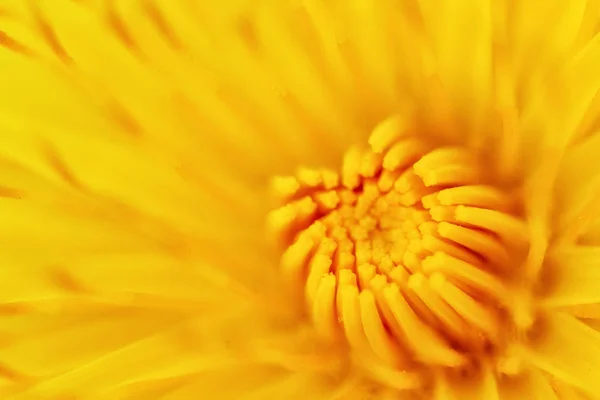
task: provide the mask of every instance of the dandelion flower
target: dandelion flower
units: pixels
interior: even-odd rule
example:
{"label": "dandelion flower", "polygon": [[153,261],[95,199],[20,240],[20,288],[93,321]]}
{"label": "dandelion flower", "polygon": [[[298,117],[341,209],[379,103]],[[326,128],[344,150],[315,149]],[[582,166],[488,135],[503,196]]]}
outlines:
{"label": "dandelion flower", "polygon": [[0,0],[0,396],[4,399],[226,399],[415,400],[595,399],[600,392],[600,63],[599,1],[423,0]]}

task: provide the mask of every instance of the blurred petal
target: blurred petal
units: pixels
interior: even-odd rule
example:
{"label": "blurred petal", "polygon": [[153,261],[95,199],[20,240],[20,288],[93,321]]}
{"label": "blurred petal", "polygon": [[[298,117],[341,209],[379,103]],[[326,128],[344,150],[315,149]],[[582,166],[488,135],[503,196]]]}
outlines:
{"label": "blurred petal", "polygon": [[443,376],[438,380],[434,398],[437,400],[474,400],[478,399],[501,400],[498,390],[496,378],[493,373],[489,368],[483,367],[480,371],[474,372],[471,376],[463,377],[455,375]]}
{"label": "blurred petal", "polygon": [[522,376],[504,378],[500,386],[500,399],[517,399],[540,400],[565,400],[561,397],[558,397],[550,383],[546,377],[536,370],[525,372]]}
{"label": "blurred petal", "polygon": [[552,271],[551,281],[548,286],[549,292],[543,302],[544,305],[556,307],[565,306],[571,306],[600,303],[600,247],[592,247],[575,246],[559,250],[552,256],[552,264],[547,267]]}
{"label": "blurred petal", "polygon": [[573,386],[581,389],[590,394],[598,393],[600,381],[600,333],[571,316],[563,313],[550,313],[544,324],[544,328],[537,337],[533,338],[530,346],[526,348],[526,358],[532,365]]}

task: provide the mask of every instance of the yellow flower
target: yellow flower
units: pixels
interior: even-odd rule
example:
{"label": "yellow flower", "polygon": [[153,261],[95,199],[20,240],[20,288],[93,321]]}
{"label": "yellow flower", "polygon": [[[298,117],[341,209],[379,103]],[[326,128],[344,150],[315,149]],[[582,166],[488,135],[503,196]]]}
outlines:
{"label": "yellow flower", "polygon": [[595,399],[600,391],[600,77],[600,3],[596,0],[293,0],[0,0],[0,398],[5,399],[229,399],[414,400]]}

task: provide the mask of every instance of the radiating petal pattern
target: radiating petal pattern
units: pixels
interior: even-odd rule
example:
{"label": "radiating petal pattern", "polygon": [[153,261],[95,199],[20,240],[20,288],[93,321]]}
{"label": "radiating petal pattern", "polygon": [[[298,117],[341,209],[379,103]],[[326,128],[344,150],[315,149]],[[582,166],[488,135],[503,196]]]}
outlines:
{"label": "radiating petal pattern", "polygon": [[600,367],[599,195],[600,107],[600,1],[409,0],[0,0],[0,398],[19,400],[214,399],[418,400],[507,399],[596,400]]}

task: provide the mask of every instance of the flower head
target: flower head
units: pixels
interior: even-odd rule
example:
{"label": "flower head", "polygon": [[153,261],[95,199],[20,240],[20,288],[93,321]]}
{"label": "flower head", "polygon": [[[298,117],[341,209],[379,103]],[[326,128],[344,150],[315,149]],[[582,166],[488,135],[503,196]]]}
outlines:
{"label": "flower head", "polygon": [[436,399],[595,399],[600,391],[600,255],[599,192],[600,65],[599,7],[596,1],[410,0],[224,0],[217,2],[186,0],[0,0],[0,261],[0,393],[3,399],[194,399]]}

